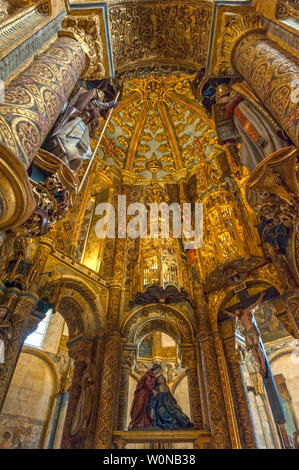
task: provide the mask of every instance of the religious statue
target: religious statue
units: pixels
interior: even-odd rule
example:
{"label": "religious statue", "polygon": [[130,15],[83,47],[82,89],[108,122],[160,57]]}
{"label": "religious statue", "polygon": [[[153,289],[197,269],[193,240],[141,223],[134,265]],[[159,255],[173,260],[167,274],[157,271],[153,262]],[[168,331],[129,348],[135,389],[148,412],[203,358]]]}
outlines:
{"label": "religious statue", "polygon": [[3,367],[5,362],[5,352],[7,345],[8,340],[11,339],[12,335],[12,327],[10,321],[9,322],[7,318],[8,316],[8,311],[7,307],[2,306],[1,308],[0,306],[0,371]]}
{"label": "religious statue", "polygon": [[260,305],[264,297],[264,293],[261,293],[259,297],[256,302],[249,306],[245,308],[239,308],[235,309],[234,313],[224,309],[224,312],[227,316],[235,318],[240,318],[242,324],[244,328],[245,339],[247,350],[251,351],[254,358],[258,366],[260,372],[263,377],[265,377],[267,373],[267,368],[264,354],[261,348],[260,343],[260,333],[255,324],[254,320],[254,316],[252,310],[256,307]]}
{"label": "religious statue", "polygon": [[194,427],[189,418],[183,412],[172,395],[167,385],[165,377],[161,373],[161,366],[155,362],[152,368],[145,373],[138,383],[135,393],[131,409],[131,421],[128,429],[138,429],[151,428],[161,430],[190,429]]}
{"label": "religious statue", "polygon": [[95,390],[96,374],[96,370],[94,365],[88,357],[86,362],[86,366],[83,373],[82,380],[82,384],[81,393],[77,405],[73,419],[71,429],[71,434],[74,435],[87,429],[91,413],[94,395]]}
{"label": "religious statue", "polygon": [[229,84],[222,84],[217,87],[216,94],[216,104],[213,109],[216,127],[219,139],[221,144],[236,144],[241,143],[240,156],[241,163],[247,167],[249,171],[253,171],[260,161],[272,153],[291,144],[288,138],[284,137],[283,132],[275,122],[264,107],[259,102],[245,81],[234,85],[230,88]]}
{"label": "religious statue", "polygon": [[150,415],[154,429],[166,430],[189,429],[194,427],[189,418],[182,411],[176,400],[170,392],[169,388],[163,375],[159,375],[156,380],[156,385],[154,389],[148,405],[148,411]]}
{"label": "religious statue", "polygon": [[157,363],[155,363],[152,368],[145,373],[139,381],[136,388],[132,405],[131,410],[131,421],[129,425],[129,429],[144,428],[152,428],[152,421],[150,416],[148,413],[148,405],[152,394],[157,392],[153,392],[156,385],[156,378],[161,371],[161,366]]}
{"label": "religious statue", "polygon": [[106,111],[118,104],[116,100],[106,102],[102,101],[104,97],[104,93],[95,88],[88,90],[81,88],[70,102],[62,116],[57,122],[46,146],[49,151],[61,159],[72,171],[76,172],[79,168],[83,160],[90,159],[92,154],[90,146],[90,139],[95,136],[96,131],[99,125],[100,118],[104,118]]}

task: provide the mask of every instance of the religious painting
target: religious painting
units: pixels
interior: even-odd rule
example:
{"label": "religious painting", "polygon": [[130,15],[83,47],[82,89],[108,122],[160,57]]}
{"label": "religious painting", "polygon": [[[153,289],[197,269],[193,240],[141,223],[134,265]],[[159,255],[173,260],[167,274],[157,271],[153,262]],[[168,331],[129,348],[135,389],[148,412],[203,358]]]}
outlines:
{"label": "religious painting", "polygon": [[275,315],[276,310],[274,306],[270,302],[266,302],[268,303],[262,304],[254,311],[255,318],[259,328],[264,343],[266,343],[290,335],[279,321]]}
{"label": "religious painting", "polygon": [[28,418],[2,414],[2,419],[0,423],[0,449],[34,449],[38,448],[41,436],[43,422],[38,420],[31,420]]}

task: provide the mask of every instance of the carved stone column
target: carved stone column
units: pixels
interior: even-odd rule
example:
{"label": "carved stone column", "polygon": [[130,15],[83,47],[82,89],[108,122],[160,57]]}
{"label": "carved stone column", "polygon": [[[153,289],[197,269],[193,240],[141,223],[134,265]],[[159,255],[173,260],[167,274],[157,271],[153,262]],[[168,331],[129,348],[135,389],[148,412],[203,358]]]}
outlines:
{"label": "carved stone column", "polygon": [[243,374],[242,365],[242,360],[240,352],[236,348],[236,342],[234,337],[224,340],[224,346],[227,360],[230,368],[234,391],[235,403],[239,420],[239,429],[241,436],[243,448],[253,449],[258,447],[254,429],[253,419],[251,413],[247,388]]}
{"label": "carved stone column", "polygon": [[127,419],[128,401],[129,385],[129,381],[130,373],[136,358],[136,345],[129,346],[124,344],[121,349],[121,365],[119,387],[118,417],[117,424],[117,430],[126,430]]}
{"label": "carved stone column", "polygon": [[12,331],[11,338],[8,342],[5,352],[5,363],[3,369],[0,370],[0,411],[1,411],[10,385],[23,343],[25,336],[35,329],[36,326],[43,317],[43,315],[33,312],[37,302],[38,298],[30,294],[25,294],[20,298],[15,294],[6,295],[5,303],[12,312],[10,319],[12,327]]}
{"label": "carved stone column", "polygon": [[197,374],[199,386],[200,394],[201,406],[201,410],[203,425],[203,429],[208,430],[210,429],[207,403],[205,385],[202,367],[201,353],[198,342],[196,342],[195,345],[197,361]]}
{"label": "carved stone column", "polygon": [[[37,248],[34,257],[30,260],[22,254],[28,247],[28,240],[23,240],[20,234],[20,239],[11,234],[12,239],[11,250],[7,250],[11,256],[6,258],[3,253],[2,260],[5,266],[2,275],[3,280],[8,280],[12,287],[8,288],[0,282],[0,305],[8,308],[8,320],[11,324],[12,330],[11,337],[8,341],[5,353],[5,361],[3,369],[0,372],[0,410],[2,409],[4,402],[22,347],[24,340],[28,334],[35,330],[38,324],[44,317],[44,313],[37,310],[36,307],[39,298],[37,292],[39,285],[39,275],[43,272],[48,256],[52,248],[44,244],[40,244]],[[5,269],[8,263],[22,260],[24,266],[29,267],[27,275],[22,275],[22,270],[15,269],[16,264],[9,274]]]}
{"label": "carved stone column", "polygon": [[289,136],[297,147],[299,147],[299,123],[296,119],[296,114],[297,104],[295,98],[296,93],[295,91],[296,87],[295,80],[297,80],[299,75],[299,67],[298,60],[294,56],[278,46],[275,42],[266,37],[264,32],[260,32],[252,31],[242,36],[233,49],[232,60],[237,71],[248,83],[261,101],[284,130]]}
{"label": "carved stone column", "polygon": [[26,221],[34,209],[35,205],[26,170],[61,112],[63,106],[69,97],[85,66],[85,55],[79,43],[75,39],[63,36],[56,40],[49,48],[34,59],[30,65],[15,78],[5,90],[5,102],[0,104],[0,208],[0,230],[5,230]]}
{"label": "carved stone column", "polygon": [[[112,434],[117,418],[117,392],[119,368],[120,344],[119,322],[121,303],[122,287],[124,275],[124,259],[126,243],[126,238],[116,238],[115,243],[113,257],[113,262],[112,277],[109,288],[109,298],[107,312],[107,317],[106,334],[104,342],[104,347],[102,376],[97,415],[95,433],[94,447],[102,449],[110,448],[112,444]],[[117,193],[121,194],[119,181],[115,179],[114,184],[118,191],[114,193],[116,202]]]}
{"label": "carved stone column", "polygon": [[72,448],[82,448],[84,444],[82,441],[72,437],[71,431],[73,420],[78,402],[80,397],[82,386],[82,377],[86,364],[86,359],[91,358],[92,350],[92,342],[88,338],[80,337],[82,338],[77,338],[70,343],[68,343],[69,355],[74,361],[74,365],[72,383],[69,392],[69,397],[61,442],[61,448],[69,449]]}
{"label": "carved stone column", "polygon": [[189,385],[191,406],[192,420],[194,424],[197,429],[203,429],[203,421],[201,407],[201,403],[199,383],[197,373],[196,352],[194,346],[188,347],[181,345],[182,359],[184,364],[187,368],[187,373]]}
{"label": "carved stone column", "polygon": [[229,429],[226,414],[225,399],[223,395],[222,387],[217,360],[215,344],[205,312],[199,312],[199,333],[198,338],[201,352],[202,366],[206,390],[208,409],[209,418],[213,442],[213,448],[220,449],[232,448]]}
{"label": "carved stone column", "polygon": [[116,398],[117,392],[117,381],[119,365],[120,333],[116,332],[106,337],[104,347],[103,365],[101,387],[97,416],[94,447],[100,449],[106,449],[111,447],[112,442],[113,422],[114,422]]}

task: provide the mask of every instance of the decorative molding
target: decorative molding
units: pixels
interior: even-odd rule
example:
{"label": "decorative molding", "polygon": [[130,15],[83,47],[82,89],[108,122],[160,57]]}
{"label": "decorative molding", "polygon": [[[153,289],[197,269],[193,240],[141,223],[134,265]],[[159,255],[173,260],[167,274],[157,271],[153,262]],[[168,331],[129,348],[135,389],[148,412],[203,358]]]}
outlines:
{"label": "decorative molding", "polygon": [[209,73],[211,76],[230,77],[236,77],[238,73],[235,68],[233,62],[234,50],[238,41],[242,38],[249,32],[255,32],[253,31],[264,33],[262,22],[262,17],[258,14],[252,8],[247,6],[237,7],[219,6],[217,10],[216,26],[213,33],[214,39],[214,43],[212,48],[209,69]]}

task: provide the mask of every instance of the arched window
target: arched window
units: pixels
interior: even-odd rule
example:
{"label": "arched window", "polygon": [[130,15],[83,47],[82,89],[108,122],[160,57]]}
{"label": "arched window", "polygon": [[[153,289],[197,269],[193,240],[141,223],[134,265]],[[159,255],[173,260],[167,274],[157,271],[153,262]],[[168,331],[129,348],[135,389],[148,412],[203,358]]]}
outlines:
{"label": "arched window", "polygon": [[34,347],[41,348],[47,328],[51,314],[52,314],[52,308],[50,308],[47,312],[45,317],[38,325],[35,331],[27,336],[24,343],[25,345]]}

